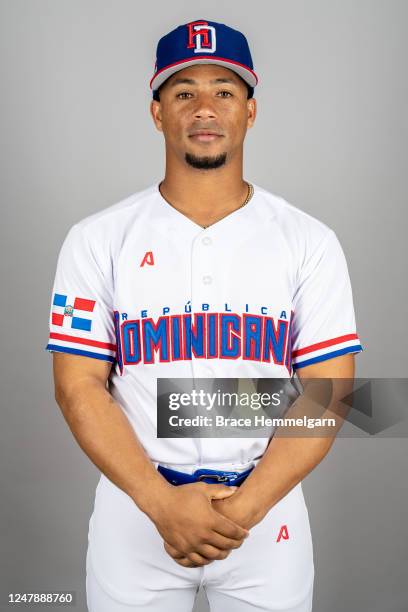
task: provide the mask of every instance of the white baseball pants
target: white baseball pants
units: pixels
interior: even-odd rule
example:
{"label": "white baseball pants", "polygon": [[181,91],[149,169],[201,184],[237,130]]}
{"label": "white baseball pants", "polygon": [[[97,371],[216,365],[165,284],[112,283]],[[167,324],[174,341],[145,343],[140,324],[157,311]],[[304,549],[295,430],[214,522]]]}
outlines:
{"label": "white baseball pants", "polygon": [[96,491],[94,511],[90,521],[86,584],[88,612],[168,612],[172,610],[191,612],[198,589],[203,586],[209,601],[211,612],[312,612],[314,574],[313,549],[308,514],[300,483],[271,509],[261,522],[251,529],[249,537],[224,560],[217,560],[203,567],[187,568],[178,565],[165,551],[162,538],[149,518],[134,504],[133,500],[102,475]]}

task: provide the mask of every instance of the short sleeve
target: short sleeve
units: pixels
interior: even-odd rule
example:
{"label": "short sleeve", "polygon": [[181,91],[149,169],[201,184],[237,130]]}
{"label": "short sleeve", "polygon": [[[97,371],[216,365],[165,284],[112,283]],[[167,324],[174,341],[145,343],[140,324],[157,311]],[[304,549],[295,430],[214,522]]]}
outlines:
{"label": "short sleeve", "polygon": [[109,272],[108,262],[101,260],[103,250],[100,245],[98,252],[91,244],[81,225],[77,224],[70,229],[63,243],[58,258],[51,299],[49,318],[49,337],[46,350],[74,354],[114,362],[116,353],[115,326],[114,322],[112,276]]}
{"label": "short sleeve", "polygon": [[291,334],[292,342],[292,363],[293,370],[349,353],[357,353],[364,350],[357,335],[352,290],[345,256],[334,230],[329,230],[325,237],[301,268],[293,300],[293,314]]}

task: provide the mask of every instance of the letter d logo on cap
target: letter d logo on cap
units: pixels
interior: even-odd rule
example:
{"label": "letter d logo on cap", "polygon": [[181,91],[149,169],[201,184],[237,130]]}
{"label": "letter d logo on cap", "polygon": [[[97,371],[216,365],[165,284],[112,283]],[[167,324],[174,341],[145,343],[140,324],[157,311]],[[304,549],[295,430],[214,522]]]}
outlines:
{"label": "letter d logo on cap", "polygon": [[215,27],[208,25],[208,22],[202,21],[198,21],[187,24],[188,34],[188,43],[187,48],[194,49],[194,53],[214,53],[216,50],[216,32]]}

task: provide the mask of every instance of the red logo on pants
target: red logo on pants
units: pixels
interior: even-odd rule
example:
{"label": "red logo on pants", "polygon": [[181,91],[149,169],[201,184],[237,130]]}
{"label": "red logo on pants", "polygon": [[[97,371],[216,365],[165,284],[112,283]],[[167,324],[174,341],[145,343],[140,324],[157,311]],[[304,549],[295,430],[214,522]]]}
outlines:
{"label": "red logo on pants", "polygon": [[290,539],[289,538],[288,530],[287,525],[282,525],[279,532],[278,538],[277,538],[276,542],[280,542],[281,539],[286,540]]}

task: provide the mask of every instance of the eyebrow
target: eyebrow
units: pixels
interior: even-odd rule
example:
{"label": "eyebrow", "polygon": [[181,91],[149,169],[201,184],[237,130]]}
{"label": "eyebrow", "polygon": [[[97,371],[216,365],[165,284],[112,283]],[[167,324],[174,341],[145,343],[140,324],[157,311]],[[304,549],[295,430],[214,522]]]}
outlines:
{"label": "eyebrow", "polygon": [[[189,78],[177,78],[171,82],[170,86],[173,87],[181,84],[196,85],[197,81],[193,79]],[[234,79],[224,77],[220,77],[210,81],[211,85],[212,84],[226,83],[236,85],[237,83],[238,82]]]}

